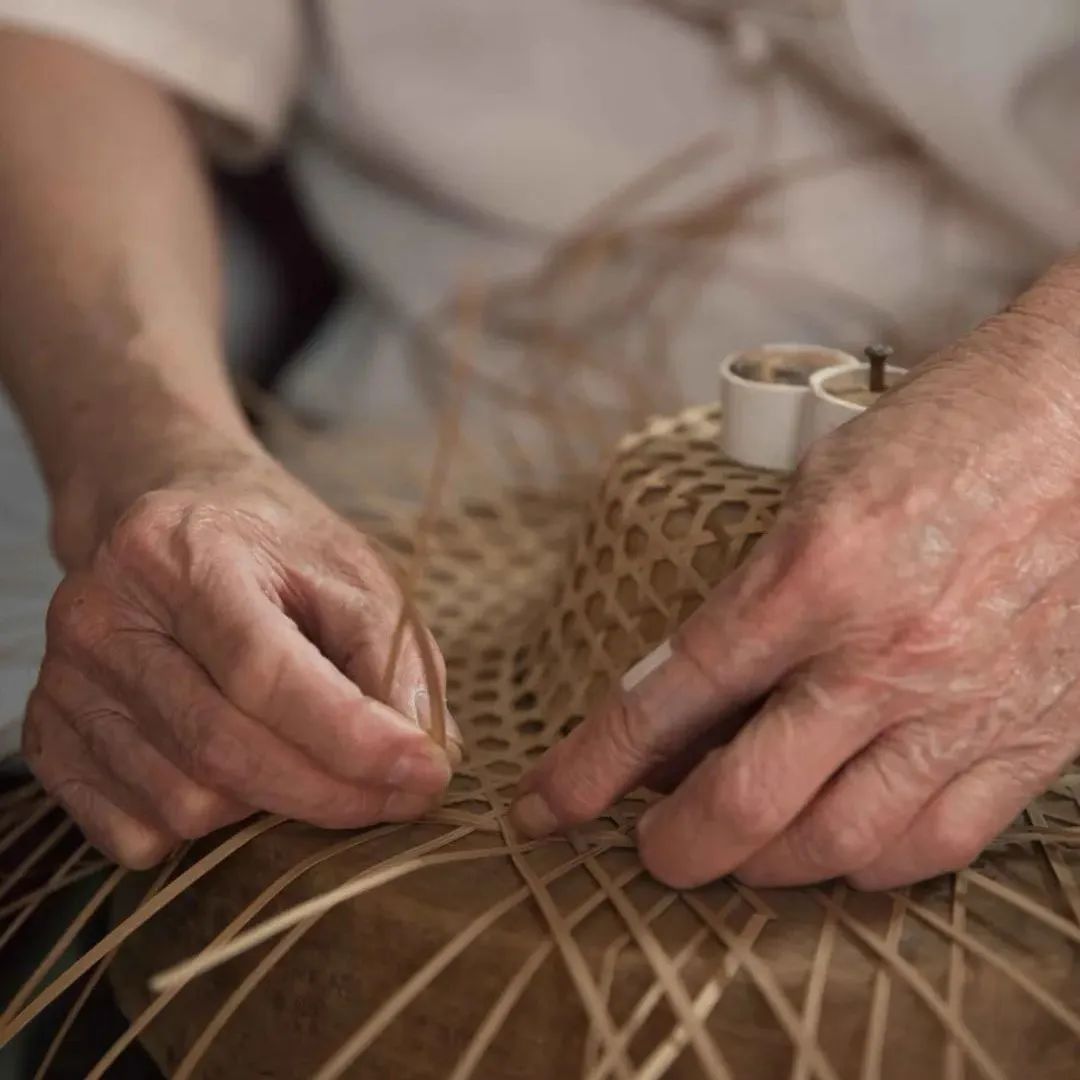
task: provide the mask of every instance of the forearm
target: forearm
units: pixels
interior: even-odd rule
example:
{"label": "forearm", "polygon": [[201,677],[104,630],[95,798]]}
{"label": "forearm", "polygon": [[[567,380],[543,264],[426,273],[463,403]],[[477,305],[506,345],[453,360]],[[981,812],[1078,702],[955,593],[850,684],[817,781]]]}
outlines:
{"label": "forearm", "polygon": [[1080,343],[1080,250],[1061,259],[1047,270],[1029,289],[1022,294],[1010,308],[1010,312],[1045,321],[1049,326]]}
{"label": "forearm", "polygon": [[75,47],[19,34],[0,34],[0,353],[0,371],[33,440],[54,504],[54,543],[63,562],[81,562],[103,528],[139,493],[221,454],[254,452],[254,442],[228,386],[220,357],[221,297],[214,222],[201,165],[179,108],[150,83]]}

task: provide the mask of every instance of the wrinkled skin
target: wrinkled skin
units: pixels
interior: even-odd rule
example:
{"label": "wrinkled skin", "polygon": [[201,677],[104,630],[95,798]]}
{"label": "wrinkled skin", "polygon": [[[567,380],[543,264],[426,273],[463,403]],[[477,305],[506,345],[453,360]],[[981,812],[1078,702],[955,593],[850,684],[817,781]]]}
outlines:
{"label": "wrinkled skin", "polygon": [[[691,887],[730,872],[755,886],[798,885],[842,876],[866,890],[893,887],[966,866],[1080,751],[1080,337],[1064,311],[1080,312],[1080,297],[1056,278],[927,363],[873,409],[816,446],[797,474],[775,528],[740,570],[719,586],[670,643],[671,657],[635,684],[633,679],[542,760],[525,782],[512,816],[520,832],[532,837],[592,819],[628,790],[675,761],[675,789],[645,814],[638,829],[642,859],[655,876],[674,887]],[[722,744],[680,768],[677,762],[702,741]],[[740,728],[739,709],[764,701]]]}
{"label": "wrinkled skin", "polygon": [[[64,579],[49,609],[46,657],[26,715],[24,754],[46,789],[66,807],[94,845],[129,867],[151,866],[185,838],[196,838],[261,808],[334,829],[419,816],[437,800],[450,776],[451,762],[425,731],[432,711],[418,642],[407,634],[385,704],[379,700],[401,602],[398,589],[369,542],[268,459],[258,454],[184,477],[138,498],[110,529],[91,558]],[[441,681],[441,659],[431,643]]]}

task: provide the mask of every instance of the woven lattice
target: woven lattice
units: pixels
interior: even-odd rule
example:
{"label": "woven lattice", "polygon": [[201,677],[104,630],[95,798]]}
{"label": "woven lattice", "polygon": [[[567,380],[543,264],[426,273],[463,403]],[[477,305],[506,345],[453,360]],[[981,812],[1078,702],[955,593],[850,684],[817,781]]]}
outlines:
{"label": "woven lattice", "polygon": [[[632,825],[648,795],[633,794],[603,820],[568,837],[518,847],[503,823],[508,798],[523,770],[636,660],[667,636],[767,528],[783,491],[779,477],[737,468],[719,456],[716,412],[699,409],[658,422],[623,443],[590,497],[530,495],[447,504],[424,540],[424,573],[415,598],[446,654],[450,703],[470,751],[442,809],[425,822],[336,835],[266,817],[189,852],[155,875],[110,874],[71,926],[110,903],[116,928],[50,985],[31,976],[3,1015],[0,1039],[11,1038],[67,987],[107,976],[132,1026],[89,1076],[103,1076],[127,1043],[139,1039],[169,1076],[547,1080],[554,1077],[862,1078],[1075,1077],[1080,1046],[1080,775],[1067,775],[970,870],[911,889],[870,897],[836,886],[760,893],[726,881],[682,895],[650,881],[633,850]],[[70,840],[71,826],[30,786],[0,803],[0,855],[16,859],[0,891],[5,946],[50,889],[97,870],[100,861]],[[407,565],[415,554],[412,510],[389,503],[364,511],[361,522]]]}

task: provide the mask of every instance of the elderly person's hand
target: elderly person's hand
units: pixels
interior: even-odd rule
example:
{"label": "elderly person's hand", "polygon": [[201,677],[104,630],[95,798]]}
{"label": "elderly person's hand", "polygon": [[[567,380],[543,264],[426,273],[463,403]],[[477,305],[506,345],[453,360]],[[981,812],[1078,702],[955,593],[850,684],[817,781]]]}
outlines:
{"label": "elderly person's hand", "polygon": [[[530,837],[594,818],[624,792],[692,756],[679,784],[641,819],[638,834],[642,859],[654,875],[677,888],[694,886],[732,871],[752,886],[794,885],[843,876],[859,888],[888,888],[965,866],[1080,752],[1080,336],[1080,283],[1075,265],[1058,266],[1012,307],[933,359],[872,410],[818,445],[800,470],[774,529],[740,570],[721,584],[650,665],[552,751],[526,779],[512,819]],[[765,697],[741,728],[737,714]]]}
{"label": "elderly person's hand", "polygon": [[[50,607],[45,660],[26,715],[23,753],[45,787],[66,807],[93,843],[129,867],[150,865],[177,844],[262,808],[324,826],[352,826],[419,816],[450,779],[448,754],[424,731],[432,710],[418,638],[406,637],[391,686],[382,685],[401,605],[400,593],[369,543],[269,458],[252,433],[226,378],[218,231],[207,176],[185,111],[170,91],[108,57],[44,35],[0,32],[0,375],[27,429],[50,497],[54,551],[68,574]],[[442,698],[439,672],[429,692]]]}
{"label": "elderly person's hand", "polygon": [[50,608],[46,657],[25,718],[24,754],[45,787],[66,807],[94,844],[129,867],[149,866],[177,845],[262,808],[330,828],[417,817],[437,799],[451,775],[447,756],[425,731],[432,707],[416,637],[406,634],[385,703],[379,700],[401,604],[399,589],[369,543],[263,454],[252,450],[181,474],[136,499],[91,547],[82,564],[63,581]]}

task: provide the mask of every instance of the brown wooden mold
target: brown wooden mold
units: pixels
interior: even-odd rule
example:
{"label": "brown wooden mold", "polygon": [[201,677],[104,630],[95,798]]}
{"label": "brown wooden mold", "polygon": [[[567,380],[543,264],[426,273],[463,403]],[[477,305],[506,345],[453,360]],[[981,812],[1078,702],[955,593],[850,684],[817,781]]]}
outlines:
{"label": "brown wooden mold", "polygon": [[[655,422],[620,447],[594,497],[545,501],[541,496],[447,507],[429,536],[427,571],[415,594],[448,659],[450,706],[466,736],[470,754],[442,810],[423,823],[341,835],[268,819],[237,831],[226,859],[217,838],[186,858],[196,872],[212,857],[219,863],[154,912],[116,953],[108,976],[139,1037],[169,1076],[530,1080],[555,1077],[883,1077],[1072,1077],[1080,1044],[1080,894],[1076,887],[1079,777],[1070,773],[969,871],[908,890],[868,897],[837,886],[758,893],[727,881],[681,895],[648,880],[633,851],[632,825],[648,795],[636,794],[574,836],[518,847],[503,826],[507,799],[523,769],[630,664],[665,637],[767,529],[783,490],[780,478],[735,467],[717,455],[718,416],[706,408]],[[392,507],[368,516],[391,551],[411,547]],[[148,908],[130,898],[116,906],[123,936]],[[157,997],[148,984],[164,970],[166,993]]]}

